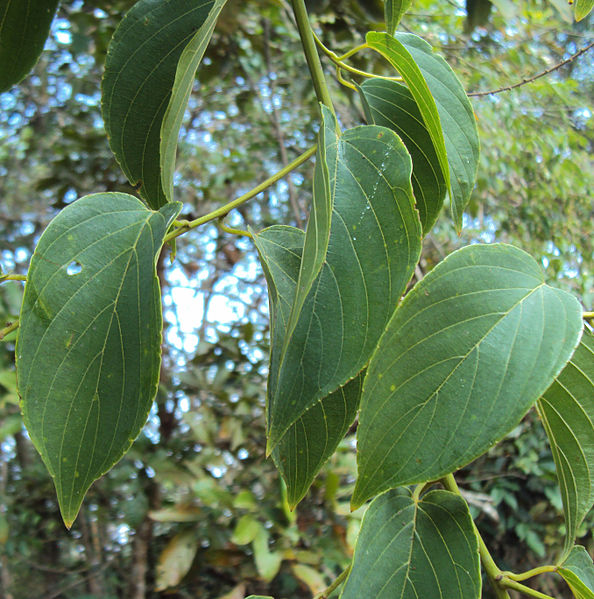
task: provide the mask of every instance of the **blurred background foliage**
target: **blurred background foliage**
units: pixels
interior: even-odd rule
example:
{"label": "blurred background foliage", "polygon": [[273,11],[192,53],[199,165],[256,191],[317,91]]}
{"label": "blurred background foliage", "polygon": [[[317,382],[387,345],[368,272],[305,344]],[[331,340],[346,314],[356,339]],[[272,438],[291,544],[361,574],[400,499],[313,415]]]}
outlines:
{"label": "blurred background foliage", "polygon": [[[165,320],[161,385],[148,424],[124,460],[92,487],[74,528],[68,533],[61,523],[51,481],[21,425],[13,363],[15,334],[0,343],[0,595],[7,599],[137,599],[170,598],[240,599],[251,593],[270,594],[277,598],[307,598],[320,591],[349,563],[363,510],[350,513],[348,504],[356,470],[353,429],[294,512],[288,511],[283,486],[270,460],[265,459],[264,407],[268,335],[267,294],[252,244],[210,225],[180,238],[175,262],[164,254],[159,262]],[[514,243],[540,259],[549,281],[575,292],[589,311],[594,295],[593,177],[593,89],[591,53],[532,83],[507,92],[473,98],[483,148],[478,181],[465,217],[466,229],[457,237],[446,211],[426,240],[417,279],[454,249],[470,242],[499,240]],[[185,217],[201,216],[254,186],[315,143],[318,108],[286,0],[229,0],[200,70],[186,116],[179,151],[176,199],[183,200]],[[63,0],[43,55],[30,78],[0,96],[0,265],[3,272],[25,273],[36,239],[57,210],[85,194],[112,189],[132,193],[109,150],[100,115],[100,80],[108,39],[132,0]],[[491,90],[517,83],[566,59],[592,40],[592,15],[576,25],[564,0],[531,0],[520,4],[501,0],[416,0],[400,27],[423,36],[447,59],[469,91]],[[482,533],[501,567],[521,571],[555,559],[564,530],[553,461],[538,416],[531,412],[506,440],[457,475]],[[258,229],[273,223],[304,224],[310,196],[312,167],[309,163],[228,217],[229,225]],[[383,3],[379,0],[310,0],[311,19],[324,43],[339,54],[362,42],[366,30],[382,27]],[[343,127],[362,123],[362,109],[355,95],[335,82],[331,65],[324,60]],[[12,322],[18,314],[23,285],[12,281],[0,287],[0,323]],[[382,73],[388,68],[368,51],[352,57],[353,66]],[[564,586],[549,578],[535,583],[555,597],[570,596]],[[583,526],[582,544],[593,551],[592,516]]]}

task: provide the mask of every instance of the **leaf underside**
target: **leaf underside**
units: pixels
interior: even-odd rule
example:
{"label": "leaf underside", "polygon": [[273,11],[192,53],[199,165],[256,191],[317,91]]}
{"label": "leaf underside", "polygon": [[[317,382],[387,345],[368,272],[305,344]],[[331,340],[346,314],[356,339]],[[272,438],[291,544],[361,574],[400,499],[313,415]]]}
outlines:
{"label": "leaf underside", "polygon": [[173,165],[179,129],[196,69],[201,59],[225,0],[139,0],[119,24],[109,45],[102,84],[102,113],[111,148],[125,175],[152,208],[157,209],[171,199]]}
{"label": "leaf underside", "polygon": [[41,237],[33,255],[24,294],[16,352],[18,381],[24,419],[29,434],[53,478],[63,518],[68,527],[74,521],[86,492],[93,481],[112,467],[127,450],[144,425],[156,391],[159,373],[162,318],[159,285],[154,266],[167,229],[180,210],[181,204],[169,204],[157,212],[150,211],[136,198],[122,193],[102,193],[84,197],[65,208],[50,224]]}
{"label": "leaf underside", "polygon": [[454,599],[478,599],[481,595],[481,581],[479,563],[478,542],[466,502],[459,496],[448,491],[438,490],[427,493],[419,502],[415,502],[409,494],[400,489],[382,494],[371,503],[363,519],[354,555],[352,569],[341,595],[341,599],[358,599],[371,596],[375,599],[390,599],[397,597],[404,599],[435,598]]}
{"label": "leaf underside", "polygon": [[569,551],[573,544],[579,526],[594,504],[594,336],[589,331],[585,330],[580,344],[564,369],[538,402],[538,408],[549,439],[556,466],[564,509],[567,531],[565,546],[565,551]]}
{"label": "leaf underside", "polygon": [[542,270],[528,254],[512,246],[495,244],[468,246],[451,254],[420,281],[406,297],[396,312],[370,361],[364,385],[358,431],[358,460],[359,474],[352,501],[354,507],[381,491],[402,485],[437,479],[459,468],[479,456],[511,430],[551,383],[571,356],[580,338],[582,327],[580,305],[573,296],[545,285]]}
{"label": "leaf underside", "polygon": [[558,572],[565,580],[571,589],[575,599],[594,599],[594,565],[592,558],[584,547],[578,545],[573,547],[567,558],[558,567]]}
{"label": "leaf underside", "polygon": [[50,29],[58,4],[60,0],[19,0],[11,2],[3,2],[0,8],[0,92],[6,91],[15,84],[21,81],[29,73],[36,63],[42,51]]}
{"label": "leaf underside", "polygon": [[479,147],[478,131],[471,104],[460,82],[446,61],[432,50],[429,44],[414,34],[396,33],[392,36],[377,32],[369,32],[366,38],[367,44],[385,57],[402,76],[416,102],[432,140],[445,181],[449,191],[452,216],[457,230],[461,231],[464,209],[468,202],[475,182],[478,167]]}

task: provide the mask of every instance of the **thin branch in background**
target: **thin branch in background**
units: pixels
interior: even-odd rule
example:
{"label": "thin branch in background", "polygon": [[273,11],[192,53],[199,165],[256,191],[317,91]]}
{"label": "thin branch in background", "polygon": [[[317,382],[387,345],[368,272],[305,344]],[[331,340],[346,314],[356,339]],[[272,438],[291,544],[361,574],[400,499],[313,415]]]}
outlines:
{"label": "thin branch in background", "polygon": [[6,336],[14,331],[19,327],[19,323],[18,319],[12,323],[8,323],[6,327],[0,329],[0,340],[3,340]]}
{"label": "thin branch in background", "polygon": [[557,64],[531,77],[523,79],[519,83],[493,90],[476,92],[472,92],[467,94],[469,96],[479,97],[497,94],[517,88],[532,82],[557,70],[576,59],[587,52],[594,47],[594,42],[592,42],[575,53],[568,58]]}

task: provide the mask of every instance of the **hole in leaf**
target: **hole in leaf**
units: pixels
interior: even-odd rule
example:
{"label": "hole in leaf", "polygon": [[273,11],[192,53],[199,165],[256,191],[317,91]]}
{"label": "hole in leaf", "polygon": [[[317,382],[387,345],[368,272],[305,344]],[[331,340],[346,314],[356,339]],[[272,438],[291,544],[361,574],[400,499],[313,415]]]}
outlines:
{"label": "hole in leaf", "polygon": [[79,274],[82,270],[82,265],[78,262],[74,260],[66,267],[66,271],[68,275],[73,276]]}

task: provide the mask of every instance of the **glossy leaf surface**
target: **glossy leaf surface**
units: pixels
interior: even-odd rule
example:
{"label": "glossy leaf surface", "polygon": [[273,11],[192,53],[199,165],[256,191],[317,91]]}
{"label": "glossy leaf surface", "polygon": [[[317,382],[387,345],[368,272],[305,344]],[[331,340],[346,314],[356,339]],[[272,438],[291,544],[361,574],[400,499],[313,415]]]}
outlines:
{"label": "glossy leaf surface", "polygon": [[144,424],[156,392],[159,373],[162,318],[159,285],[154,266],[167,229],[179,211],[181,204],[169,204],[157,212],[150,211],[136,198],[122,193],[104,193],[84,197],[65,208],[50,224],[41,237],[33,255],[24,294],[17,348],[17,371],[24,418],[29,434],[54,480],[61,511],[67,527],[72,524],[87,490],[94,480],[111,468],[128,449]]}
{"label": "glossy leaf surface", "polygon": [[358,599],[371,596],[375,599],[390,599],[397,597],[404,599],[432,598],[451,599],[478,599],[481,595],[481,579],[479,565],[478,542],[466,502],[459,496],[448,491],[438,490],[427,493],[419,502],[415,502],[408,493],[404,494],[401,490],[385,492],[373,501],[364,516],[354,555],[352,569],[341,595],[341,599]]}
{"label": "glossy leaf surface", "polygon": [[102,87],[102,112],[111,148],[126,176],[152,208],[158,208],[172,199],[172,176],[179,129],[196,70],[212,33],[217,18],[226,0],[140,0],[132,8],[118,26],[108,49]]}
{"label": "glossy leaf surface", "polygon": [[387,33],[369,32],[367,36],[367,44],[385,57],[402,76],[417,104],[433,143],[449,192],[453,219],[457,229],[461,229],[464,208],[468,202],[475,182],[478,165],[479,145],[477,128],[471,104],[459,80],[444,59],[433,51],[430,45],[416,35],[405,33],[397,33],[390,37]]}
{"label": "glossy leaf surface", "polygon": [[382,490],[406,484],[436,479],[461,467],[483,453],[512,429],[557,376],[572,354],[580,338],[582,326],[580,305],[574,297],[563,291],[545,285],[542,269],[528,254],[508,244],[470,245],[451,254],[424,277],[405,298],[395,314],[370,361],[364,386],[358,432],[358,457],[359,475],[352,501],[355,507]]}
{"label": "glossy leaf surface", "polygon": [[594,564],[591,557],[583,546],[573,546],[573,548],[563,563],[559,565],[558,570],[559,574],[565,579],[571,589],[575,599],[594,599]]}
{"label": "glossy leaf surface", "polygon": [[44,47],[58,5],[60,0],[16,0],[2,2],[0,6],[0,92],[6,91],[15,84],[19,82],[29,73],[36,63]]}
{"label": "glossy leaf surface", "polygon": [[410,7],[413,0],[385,0],[384,12],[387,34],[393,35],[403,16]]}
{"label": "glossy leaf surface", "polygon": [[[317,402],[357,375],[367,362],[413,271],[420,252],[420,223],[413,205],[410,158],[399,138],[390,130],[373,125],[347,130],[338,141],[330,183],[334,196],[331,233],[325,262],[306,300],[291,338],[287,343],[284,316],[275,315],[272,320],[272,348],[268,390],[269,450],[274,447],[292,424]],[[283,272],[283,265],[265,264],[271,297],[277,296],[276,303],[290,303],[290,276]],[[286,345],[287,349],[283,354],[278,349]],[[292,230],[293,237],[300,234]]]}
{"label": "glossy leaf surface", "polygon": [[437,155],[419,109],[411,93],[407,87],[396,82],[378,79],[371,79],[364,82],[360,88],[365,100],[364,104],[369,122],[392,129],[400,136],[411,156],[413,163],[412,184],[417,208],[419,212],[424,234],[428,233],[435,222],[443,204],[447,188]]}
{"label": "glossy leaf surface", "polygon": [[567,532],[565,549],[569,550],[572,546],[579,526],[594,504],[594,336],[585,329],[581,342],[568,364],[538,402],[539,411],[549,439],[556,466],[566,520]]}

